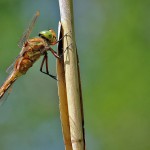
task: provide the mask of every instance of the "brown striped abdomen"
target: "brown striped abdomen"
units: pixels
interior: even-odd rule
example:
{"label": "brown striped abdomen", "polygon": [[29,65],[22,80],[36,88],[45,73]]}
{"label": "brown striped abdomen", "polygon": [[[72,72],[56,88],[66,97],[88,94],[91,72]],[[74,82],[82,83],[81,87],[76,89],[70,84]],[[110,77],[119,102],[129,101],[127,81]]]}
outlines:
{"label": "brown striped abdomen", "polygon": [[0,90],[0,100],[1,102],[1,98],[4,96],[5,93],[13,83],[14,83],[18,76],[16,76],[16,72],[13,71],[8,77],[1,87]]}

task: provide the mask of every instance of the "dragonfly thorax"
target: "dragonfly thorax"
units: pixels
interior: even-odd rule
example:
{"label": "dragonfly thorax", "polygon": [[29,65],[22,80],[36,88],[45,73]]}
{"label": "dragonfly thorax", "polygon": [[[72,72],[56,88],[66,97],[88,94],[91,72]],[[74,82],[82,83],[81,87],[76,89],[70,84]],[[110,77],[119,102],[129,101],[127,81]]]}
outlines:
{"label": "dragonfly thorax", "polygon": [[46,31],[42,31],[39,33],[39,37],[43,38],[44,39],[50,43],[50,45],[55,45],[57,41],[56,34],[54,31],[55,30],[47,30],[49,31],[44,30]]}

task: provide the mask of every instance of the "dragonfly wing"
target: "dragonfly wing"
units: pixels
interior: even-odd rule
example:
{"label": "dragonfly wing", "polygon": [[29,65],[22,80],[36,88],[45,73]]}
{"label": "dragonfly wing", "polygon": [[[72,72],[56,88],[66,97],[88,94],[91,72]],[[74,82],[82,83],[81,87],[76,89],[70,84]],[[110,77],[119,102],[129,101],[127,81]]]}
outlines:
{"label": "dragonfly wing", "polygon": [[6,72],[10,74],[13,70],[14,68],[14,64],[15,66],[16,61],[20,56],[19,54],[15,59],[13,63],[6,69]]}
{"label": "dragonfly wing", "polygon": [[15,71],[11,73],[7,78],[3,84],[0,89],[0,106],[7,98],[9,93],[12,91],[11,88],[13,84],[16,80],[17,79],[16,72]]}
{"label": "dragonfly wing", "polygon": [[6,73],[11,73],[14,67],[15,62],[14,62],[6,69]]}
{"label": "dragonfly wing", "polygon": [[28,27],[24,33],[23,34],[18,43],[18,45],[21,49],[23,45],[26,41],[27,41],[30,35],[36,21],[40,14],[40,13],[41,12],[37,11],[30,23]]}
{"label": "dragonfly wing", "polygon": [[9,95],[12,91],[12,86],[9,86],[11,87],[7,90],[2,98],[0,98],[0,106],[4,104],[7,99]]}
{"label": "dragonfly wing", "polygon": [[22,50],[21,50],[19,55],[15,58],[14,62],[8,67],[6,71],[7,73],[11,73],[13,71],[14,67],[15,64],[18,58],[22,57],[27,50],[26,47],[22,47]]}

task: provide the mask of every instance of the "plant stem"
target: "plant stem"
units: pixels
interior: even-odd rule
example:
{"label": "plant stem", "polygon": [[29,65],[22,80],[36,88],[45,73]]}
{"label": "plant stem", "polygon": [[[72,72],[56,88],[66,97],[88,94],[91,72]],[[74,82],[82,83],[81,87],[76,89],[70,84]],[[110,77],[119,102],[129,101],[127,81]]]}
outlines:
{"label": "plant stem", "polygon": [[[64,55],[64,61],[63,65],[64,73],[64,78],[59,78],[61,76],[59,71],[58,76],[59,98],[62,99],[60,95],[61,91],[63,87],[59,87],[60,82],[66,83],[65,84],[64,88],[66,89],[66,97],[65,95],[66,100],[65,105],[67,105],[66,117],[68,117],[68,123],[69,125],[66,130],[70,129],[70,131],[66,133],[70,133],[70,141],[72,146],[72,150],[83,150],[85,149],[84,128],[83,115],[82,98],[81,87],[79,70],[77,52],[75,41],[74,29],[73,22],[73,4],[72,0],[59,0],[61,18],[62,30],[62,36],[68,33],[68,34],[61,44],[58,45],[62,45],[63,50],[65,50]],[[62,121],[64,121],[61,117],[62,123],[62,127],[66,124]],[[58,66],[59,64],[57,63],[57,72],[59,67]],[[65,130],[63,127],[63,135]],[[62,110],[60,107],[60,111]],[[63,81],[60,80],[63,79]],[[62,105],[63,104],[59,105],[62,106]],[[65,134],[64,137],[66,137]],[[65,143],[66,145],[66,140]]]}
{"label": "plant stem", "polygon": [[[64,63],[63,59],[57,59],[57,70],[58,86],[59,103],[60,113],[61,123],[62,127],[63,137],[65,145],[65,150],[72,150],[72,146],[71,142],[70,131],[69,119],[68,110],[68,105],[66,91],[65,73],[64,70]],[[63,54],[62,44],[63,46],[62,39],[58,44],[58,54],[59,56]],[[59,22],[59,27],[60,31],[62,28],[60,27],[62,27],[60,23]],[[57,37],[61,37],[59,39],[63,36],[61,35]],[[58,33],[62,33],[60,32],[62,31],[58,32]]]}

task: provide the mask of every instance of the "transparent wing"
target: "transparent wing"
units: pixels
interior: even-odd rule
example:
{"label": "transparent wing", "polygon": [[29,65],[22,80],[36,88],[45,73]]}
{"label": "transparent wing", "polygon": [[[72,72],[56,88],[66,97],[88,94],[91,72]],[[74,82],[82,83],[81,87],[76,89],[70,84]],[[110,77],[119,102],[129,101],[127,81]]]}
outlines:
{"label": "transparent wing", "polygon": [[23,45],[25,42],[26,42],[29,37],[32,30],[36,21],[40,14],[40,13],[41,12],[37,11],[30,23],[27,29],[26,30],[23,34],[18,43],[18,45],[21,49]]}
{"label": "transparent wing", "polygon": [[6,72],[10,74],[13,70],[16,60],[21,56],[19,54],[15,59],[13,63],[6,69]]}
{"label": "transparent wing", "polygon": [[[32,30],[37,19],[40,14],[40,13],[41,12],[37,11],[32,20],[31,21],[31,22],[28,27],[27,29],[23,34],[18,43],[18,45],[21,49],[23,45],[25,42],[26,42],[29,37]],[[14,67],[14,65],[16,61],[18,58],[19,57],[21,56],[19,55],[18,55],[12,64],[8,67],[6,71],[7,73],[11,73]]]}
{"label": "transparent wing", "polygon": [[11,73],[14,67],[15,61],[6,69],[6,73]]}
{"label": "transparent wing", "polygon": [[2,98],[0,100],[0,106],[3,105],[8,98],[9,95],[12,91],[12,85],[6,92]]}
{"label": "transparent wing", "polygon": [[13,73],[11,74],[7,77],[5,81],[1,87],[0,96],[0,105],[2,105],[5,100],[6,102],[6,100],[8,96],[11,92],[12,90],[12,86],[15,81],[16,81],[17,77],[16,76],[15,77]]}

